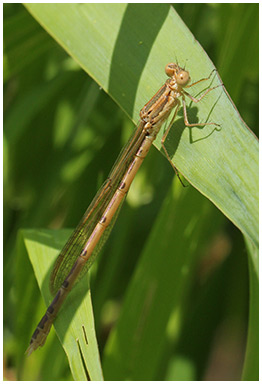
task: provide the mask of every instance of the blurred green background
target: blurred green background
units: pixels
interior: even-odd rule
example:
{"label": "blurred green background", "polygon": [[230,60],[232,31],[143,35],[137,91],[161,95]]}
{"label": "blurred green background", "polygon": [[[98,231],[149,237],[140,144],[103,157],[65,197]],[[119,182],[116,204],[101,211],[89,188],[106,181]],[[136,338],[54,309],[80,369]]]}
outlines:
{"label": "blurred green background", "polygon": [[[71,376],[63,350],[54,338],[53,348],[56,365],[45,352],[26,360],[23,354],[32,331],[32,324],[26,321],[31,315],[35,321],[44,308],[31,266],[27,259],[17,260],[16,239],[20,228],[71,228],[75,227],[101,183],[107,176],[117,156],[133,129],[133,125],[119,108],[37,23],[21,4],[4,4],[4,134],[3,138],[4,176],[4,375],[7,380],[70,380]],[[248,313],[248,277],[247,254],[241,233],[221,214],[214,208],[213,220],[219,223],[197,259],[185,311],[188,315],[170,358],[171,363],[160,370],[154,379],[173,380],[178,377],[190,380],[237,380],[241,378],[246,345]],[[91,286],[98,340],[101,356],[109,334],[121,311],[121,304],[147,238],[171,186],[174,172],[164,157],[152,149],[123,207],[114,230],[91,275]],[[178,4],[174,7],[216,66],[228,92],[247,125],[258,135],[258,4]],[[18,292],[17,283],[19,279],[27,281],[24,292]],[[204,328],[206,333],[197,332]]]}

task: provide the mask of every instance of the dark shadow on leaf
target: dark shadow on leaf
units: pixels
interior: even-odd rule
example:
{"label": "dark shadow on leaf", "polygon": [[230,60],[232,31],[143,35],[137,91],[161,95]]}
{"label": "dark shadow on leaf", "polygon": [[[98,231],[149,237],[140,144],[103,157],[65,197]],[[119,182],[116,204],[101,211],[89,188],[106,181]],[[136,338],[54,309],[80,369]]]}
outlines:
{"label": "dark shadow on leaf", "polygon": [[[178,112],[179,119],[174,122],[167,137],[165,142],[165,146],[171,159],[173,158],[178,148],[184,129],[189,129],[189,143],[193,144],[197,142],[208,138],[216,131],[221,131],[221,126],[215,126],[209,125],[201,127],[197,126],[193,127],[186,127],[185,125],[183,111],[182,106]],[[192,101],[187,108],[187,114],[189,123],[202,123],[197,116],[198,112],[198,108]],[[204,130],[203,133],[207,128],[209,126],[208,133],[202,137],[198,139],[193,139],[193,128]],[[205,122],[209,122],[211,114],[219,100],[222,94],[220,94],[210,110],[206,118]],[[161,152],[164,153],[163,149],[161,149]],[[210,127],[212,128],[210,132]],[[192,108],[192,104],[194,105]]]}
{"label": "dark shadow on leaf", "polygon": [[[152,48],[161,28],[167,17],[170,8],[169,5],[157,4],[128,4],[125,11],[119,31],[112,56],[109,80],[108,92],[115,97],[115,95],[121,95],[121,100],[116,100],[127,114],[132,117],[134,106],[135,98],[140,78],[145,66]],[[150,21],[148,16],[150,13]],[[127,67],[123,70],[123,66]]]}

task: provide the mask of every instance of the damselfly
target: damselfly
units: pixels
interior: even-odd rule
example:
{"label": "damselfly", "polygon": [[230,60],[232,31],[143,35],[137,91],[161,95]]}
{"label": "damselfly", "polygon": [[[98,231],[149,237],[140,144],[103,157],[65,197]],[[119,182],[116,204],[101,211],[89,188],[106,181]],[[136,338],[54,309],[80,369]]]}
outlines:
{"label": "damselfly", "polygon": [[136,130],[120,154],[109,176],[98,192],[75,230],[65,245],[57,259],[50,279],[50,290],[55,296],[33,334],[27,351],[29,355],[40,346],[44,345],[47,336],[60,308],[76,281],[88,270],[107,238],[112,228],[122,203],[136,174],[161,128],[174,108],[174,114],[170,123],[161,140],[164,151],[173,168],[177,172],[165,147],[165,140],[181,105],[179,98],[182,99],[184,122],[187,127],[213,125],[218,126],[219,124],[213,122],[203,123],[189,123],[187,113],[185,97],[189,98],[196,103],[203,99],[209,92],[220,85],[208,89],[198,98],[193,97],[184,90],[210,78],[212,73],[206,78],[190,84],[189,72],[175,63],[168,63],[164,69],[168,77],[165,83],[144,107],[140,112],[140,120]]}

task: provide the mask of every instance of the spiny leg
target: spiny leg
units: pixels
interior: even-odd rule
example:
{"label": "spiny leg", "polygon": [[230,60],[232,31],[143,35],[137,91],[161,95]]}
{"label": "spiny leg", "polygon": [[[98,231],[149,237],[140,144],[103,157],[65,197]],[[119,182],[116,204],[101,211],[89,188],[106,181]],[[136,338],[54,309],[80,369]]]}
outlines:
{"label": "spiny leg", "polygon": [[199,98],[195,98],[192,96],[187,92],[183,90],[183,95],[185,95],[190,98],[193,102],[197,103],[203,99],[209,92],[223,85],[224,84],[220,84],[218,85],[213,87],[206,90]]}
{"label": "spiny leg", "polygon": [[176,109],[166,131],[165,131],[163,136],[161,140],[161,145],[168,160],[175,172],[179,180],[183,186],[184,187],[186,187],[182,181],[180,177],[179,173],[177,169],[172,162],[172,159],[171,159],[167,150],[164,144],[167,136],[168,136],[170,129],[173,124],[179,108],[180,106],[180,101],[178,100],[177,99],[178,103]]}
{"label": "spiny leg", "polygon": [[195,82],[185,86],[184,88],[189,88],[203,81],[205,81],[209,80],[213,73],[213,72],[217,72],[217,70],[215,69],[213,69],[208,77],[204,78],[201,79]]}
{"label": "spiny leg", "polygon": [[[202,127],[208,125],[212,125],[219,126],[221,125],[213,122],[203,123],[189,123],[187,115],[187,112],[185,98],[184,93],[182,96],[183,109],[184,117],[184,122],[187,127],[199,126]],[[200,99],[194,99],[198,101],[194,101],[196,102],[197,102],[201,100],[205,95],[205,94],[209,92],[207,92],[203,95],[202,95]],[[190,95],[186,94],[189,96],[192,96]],[[209,91],[213,89],[208,90]],[[195,100],[191,100],[193,101]]]}

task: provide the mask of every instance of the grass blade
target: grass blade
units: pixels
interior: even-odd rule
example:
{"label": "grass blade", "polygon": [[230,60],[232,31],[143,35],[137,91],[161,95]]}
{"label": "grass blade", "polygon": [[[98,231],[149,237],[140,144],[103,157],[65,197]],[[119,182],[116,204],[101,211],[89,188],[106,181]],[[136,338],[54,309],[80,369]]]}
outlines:
{"label": "grass blade", "polygon": [[[95,332],[90,291],[86,279],[82,279],[70,295],[59,316],[55,321],[54,325],[69,361],[72,374],[75,380],[103,380]],[[49,289],[49,281],[51,269],[60,249],[58,247],[62,246],[68,237],[68,231],[61,234],[60,235],[56,232],[46,230],[40,231],[36,231],[24,230],[23,233],[25,245],[30,259],[33,266],[38,283],[47,307],[52,298]]]}

